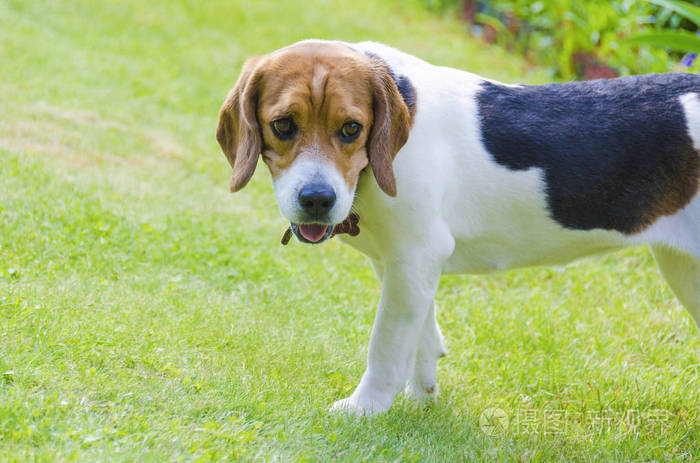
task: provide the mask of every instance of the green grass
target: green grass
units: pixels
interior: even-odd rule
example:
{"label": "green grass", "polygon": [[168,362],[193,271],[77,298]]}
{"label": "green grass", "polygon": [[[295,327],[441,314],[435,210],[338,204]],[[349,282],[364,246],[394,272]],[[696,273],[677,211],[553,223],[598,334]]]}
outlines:
{"label": "green grass", "polygon": [[[444,277],[437,300],[450,354],[439,365],[442,394],[436,405],[422,410],[400,398],[388,413],[371,419],[329,414],[326,407],[351,392],[362,372],[379,286],[362,256],[334,240],[319,247],[278,245],[285,223],[277,211],[267,174],[261,167],[249,187],[233,197],[226,191],[229,168],[214,139],[217,110],[245,58],[309,37],[383,41],[440,64],[461,67],[500,80],[540,82],[545,74],[501,50],[469,41],[456,21],[434,17],[415,2],[329,1],[242,2],[0,1],[0,461],[206,461],[220,459],[300,461],[630,461],[697,461],[700,456],[700,336],[663,282],[647,250],[641,248],[581,262],[564,269],[534,269],[483,277]],[[509,414],[510,426],[490,437],[478,426],[481,412],[496,406]],[[620,423],[629,409],[633,420]]]}

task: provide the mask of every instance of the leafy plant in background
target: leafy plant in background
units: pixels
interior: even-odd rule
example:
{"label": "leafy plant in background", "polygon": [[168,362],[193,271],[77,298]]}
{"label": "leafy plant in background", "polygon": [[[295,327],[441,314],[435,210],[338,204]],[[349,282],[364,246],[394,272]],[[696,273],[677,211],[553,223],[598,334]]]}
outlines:
{"label": "leafy plant in background", "polygon": [[553,73],[566,79],[581,76],[589,78],[600,77],[611,77],[618,74],[633,72],[640,67],[653,67],[659,60],[653,53],[635,57],[619,46],[619,38],[636,32],[638,28],[637,18],[642,15],[643,11],[637,2],[618,0],[592,0],[585,2],[574,0],[542,0],[538,1],[524,0],[497,0],[490,3],[504,10],[512,8],[515,15],[532,29],[530,36],[526,38],[526,47],[533,52],[535,59],[551,66]]}
{"label": "leafy plant in background", "polygon": [[[692,14],[688,16],[688,10],[700,17],[700,0],[685,1],[673,0],[650,0],[646,2],[630,0],[591,0],[584,2],[572,0],[422,0],[431,9],[460,8],[465,19],[475,25],[473,32],[489,41],[499,43],[531,58],[541,65],[548,66],[553,74],[565,79],[607,77],[622,74],[667,71],[677,65],[681,55],[668,53],[657,45],[675,50],[686,51],[695,49],[683,45],[697,39],[691,31],[695,31],[697,22]],[[659,30],[641,33],[650,25]]]}
{"label": "leafy plant in background", "polygon": [[[665,28],[664,22],[656,21],[656,30],[648,31],[631,37],[626,41],[630,44],[645,44],[688,52],[682,64],[690,68],[700,52],[700,36],[679,27],[681,22],[677,20],[675,22],[676,29],[671,29]],[[693,24],[696,30],[700,25],[700,7],[685,1],[673,0],[644,0],[677,14],[674,18],[682,17]],[[673,27],[673,22],[669,25]]]}

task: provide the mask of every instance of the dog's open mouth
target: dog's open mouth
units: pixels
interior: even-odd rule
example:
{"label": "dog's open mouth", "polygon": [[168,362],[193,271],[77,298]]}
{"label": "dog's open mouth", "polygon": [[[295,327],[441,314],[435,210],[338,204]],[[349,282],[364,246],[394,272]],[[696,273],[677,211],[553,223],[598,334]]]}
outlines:
{"label": "dog's open mouth", "polygon": [[312,224],[300,224],[290,223],[290,227],[286,230],[281,240],[281,245],[287,245],[293,233],[302,243],[318,244],[338,234],[347,234],[353,237],[358,236],[360,232],[359,223],[359,215],[353,212],[341,223],[334,225],[314,223]]}
{"label": "dog's open mouth", "polygon": [[327,224],[320,224],[316,223],[310,224],[299,224],[291,223],[292,232],[303,242],[317,244],[322,242],[331,237],[334,226]]}

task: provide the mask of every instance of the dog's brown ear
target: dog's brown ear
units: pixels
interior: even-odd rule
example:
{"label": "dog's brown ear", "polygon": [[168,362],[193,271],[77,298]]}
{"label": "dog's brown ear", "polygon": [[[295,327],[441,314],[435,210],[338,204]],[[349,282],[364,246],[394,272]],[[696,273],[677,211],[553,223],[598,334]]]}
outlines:
{"label": "dog's brown ear", "polygon": [[388,195],[393,197],[397,195],[396,184],[392,164],[397,153],[407,141],[412,123],[412,114],[402,96],[386,64],[378,59],[372,59],[372,89],[374,120],[367,144],[369,162],[379,187]]}
{"label": "dog's brown ear", "polygon": [[255,57],[247,60],[236,83],[227,96],[220,110],[216,137],[233,170],[230,182],[230,192],[236,192],[245,186],[251,178],[255,170],[262,147],[262,137],[256,114],[257,109],[258,89],[262,75],[259,65],[261,58]]}

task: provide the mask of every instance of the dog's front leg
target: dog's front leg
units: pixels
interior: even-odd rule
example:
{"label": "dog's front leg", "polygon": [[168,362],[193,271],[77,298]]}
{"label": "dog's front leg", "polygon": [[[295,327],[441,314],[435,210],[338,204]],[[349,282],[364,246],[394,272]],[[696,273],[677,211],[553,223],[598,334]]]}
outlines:
{"label": "dog's front leg", "polygon": [[425,319],[421,337],[416,354],[415,363],[413,374],[406,388],[406,392],[409,397],[417,402],[430,401],[436,400],[438,394],[437,371],[437,361],[447,353],[439,326],[437,322],[436,315],[435,304],[432,303],[429,312]]}
{"label": "dog's front leg", "polygon": [[381,296],[371,336],[368,353],[367,368],[359,384],[351,396],[335,403],[332,409],[345,409],[359,414],[385,411],[390,407],[396,395],[402,390],[413,371],[418,344],[422,336],[426,318],[431,308],[438,286],[442,263],[432,256],[420,258],[413,257],[396,259],[384,265]]}

